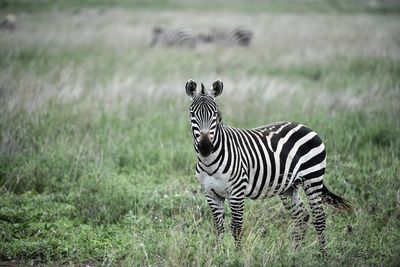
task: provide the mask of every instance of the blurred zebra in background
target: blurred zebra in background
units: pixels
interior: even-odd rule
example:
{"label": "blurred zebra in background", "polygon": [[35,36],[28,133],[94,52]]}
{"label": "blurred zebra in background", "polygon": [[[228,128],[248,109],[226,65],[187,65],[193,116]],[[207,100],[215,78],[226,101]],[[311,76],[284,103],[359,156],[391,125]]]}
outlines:
{"label": "blurred zebra in background", "polygon": [[0,29],[5,29],[11,31],[13,31],[15,29],[17,20],[15,15],[13,14],[7,14],[4,18],[0,23]]}
{"label": "blurred zebra in background", "polygon": [[194,35],[190,30],[186,29],[179,29],[167,31],[165,30],[161,27],[158,26],[153,28],[151,46],[159,45],[164,46],[184,46],[192,48],[196,48],[196,39]]}
{"label": "blurred zebra in background", "polygon": [[226,30],[214,28],[208,33],[199,33],[197,36],[200,42],[207,43],[218,43],[228,45],[249,46],[254,35],[252,31],[248,29],[241,27],[237,27],[231,30]]}

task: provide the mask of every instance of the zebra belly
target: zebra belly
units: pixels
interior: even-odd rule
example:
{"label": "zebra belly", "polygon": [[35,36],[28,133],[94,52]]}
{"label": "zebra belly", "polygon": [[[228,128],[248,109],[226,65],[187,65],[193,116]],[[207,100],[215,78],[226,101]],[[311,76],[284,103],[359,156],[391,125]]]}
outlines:
{"label": "zebra belly", "polygon": [[[246,197],[253,198],[251,199],[256,199],[269,198],[281,194],[290,188],[293,183],[294,179],[290,175],[286,175],[283,173],[278,174],[280,175],[275,175],[275,173],[268,173],[265,177],[260,175],[258,177],[254,177],[254,172],[250,172],[250,179],[249,179],[252,183],[247,186],[245,193]],[[253,185],[251,184],[256,183]]]}

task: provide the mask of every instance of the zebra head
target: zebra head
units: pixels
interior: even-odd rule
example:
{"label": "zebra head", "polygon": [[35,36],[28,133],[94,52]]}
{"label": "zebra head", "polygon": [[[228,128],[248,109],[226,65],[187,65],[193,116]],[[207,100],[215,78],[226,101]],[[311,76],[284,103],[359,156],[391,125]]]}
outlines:
{"label": "zebra head", "polygon": [[159,40],[164,33],[165,32],[163,28],[159,26],[155,26],[157,27],[154,27],[152,33],[152,37],[151,46],[153,46],[159,42]]}
{"label": "zebra head", "polygon": [[190,115],[192,132],[194,145],[196,152],[200,154],[203,157],[208,157],[213,152],[218,133],[218,129],[222,121],[221,114],[214,98],[218,96],[223,92],[223,83],[219,80],[215,81],[211,89],[207,91],[201,83],[201,88],[199,92],[197,92],[197,85],[193,80],[189,80],[186,84],[186,94],[193,99],[189,109]]}

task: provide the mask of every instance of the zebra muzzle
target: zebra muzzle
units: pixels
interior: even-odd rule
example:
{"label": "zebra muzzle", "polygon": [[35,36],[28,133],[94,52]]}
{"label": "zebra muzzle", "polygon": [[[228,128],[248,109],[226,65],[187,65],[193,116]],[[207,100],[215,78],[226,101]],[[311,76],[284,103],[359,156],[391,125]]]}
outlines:
{"label": "zebra muzzle", "polygon": [[210,155],[212,153],[213,149],[213,144],[208,134],[202,132],[200,135],[200,137],[198,145],[198,149],[200,153],[201,156],[206,157]]}

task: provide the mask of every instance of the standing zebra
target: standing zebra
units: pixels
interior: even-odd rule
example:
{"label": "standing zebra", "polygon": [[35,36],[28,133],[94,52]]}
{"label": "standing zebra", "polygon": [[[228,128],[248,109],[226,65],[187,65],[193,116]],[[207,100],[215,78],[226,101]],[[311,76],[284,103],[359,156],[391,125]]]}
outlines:
{"label": "standing zebra", "polygon": [[201,42],[208,43],[214,42],[215,43],[220,43],[226,45],[230,45],[249,46],[251,41],[253,37],[253,31],[249,30],[242,27],[237,27],[231,30],[225,30],[214,28],[208,33],[199,33],[197,37]]}
{"label": "standing zebra", "polygon": [[190,79],[186,84],[186,93],[192,100],[189,111],[190,115],[194,148],[197,156],[196,175],[205,190],[207,201],[213,213],[213,220],[219,240],[223,237],[224,229],[224,200],[228,200],[232,213],[231,231],[238,249],[241,244],[244,202],[244,198],[257,199],[279,196],[284,206],[290,213],[295,224],[293,235],[297,247],[304,237],[304,232],[309,216],[299,197],[299,188],[303,188],[308,199],[313,218],[313,223],[317,232],[322,252],[326,256],[326,243],[324,234],[325,226],[325,214],[322,206],[323,202],[331,205],[336,210],[340,212],[351,212],[352,208],[351,203],[330,192],[323,183],[323,177],[326,165],[326,155],[324,145],[317,134],[305,126],[297,123],[285,122],[279,122],[252,129],[242,129],[230,127],[222,123],[221,113],[214,99],[222,93],[223,83],[219,80],[214,82],[211,90],[206,91],[202,83],[200,92],[196,92],[197,84]]}
{"label": "standing zebra", "polygon": [[195,48],[196,46],[196,39],[194,35],[193,35],[191,31],[184,29],[179,29],[170,31],[166,31],[161,27],[157,27],[159,26],[153,28],[153,34],[151,44],[151,46],[155,46],[157,44],[167,46],[186,46],[191,48]]}

